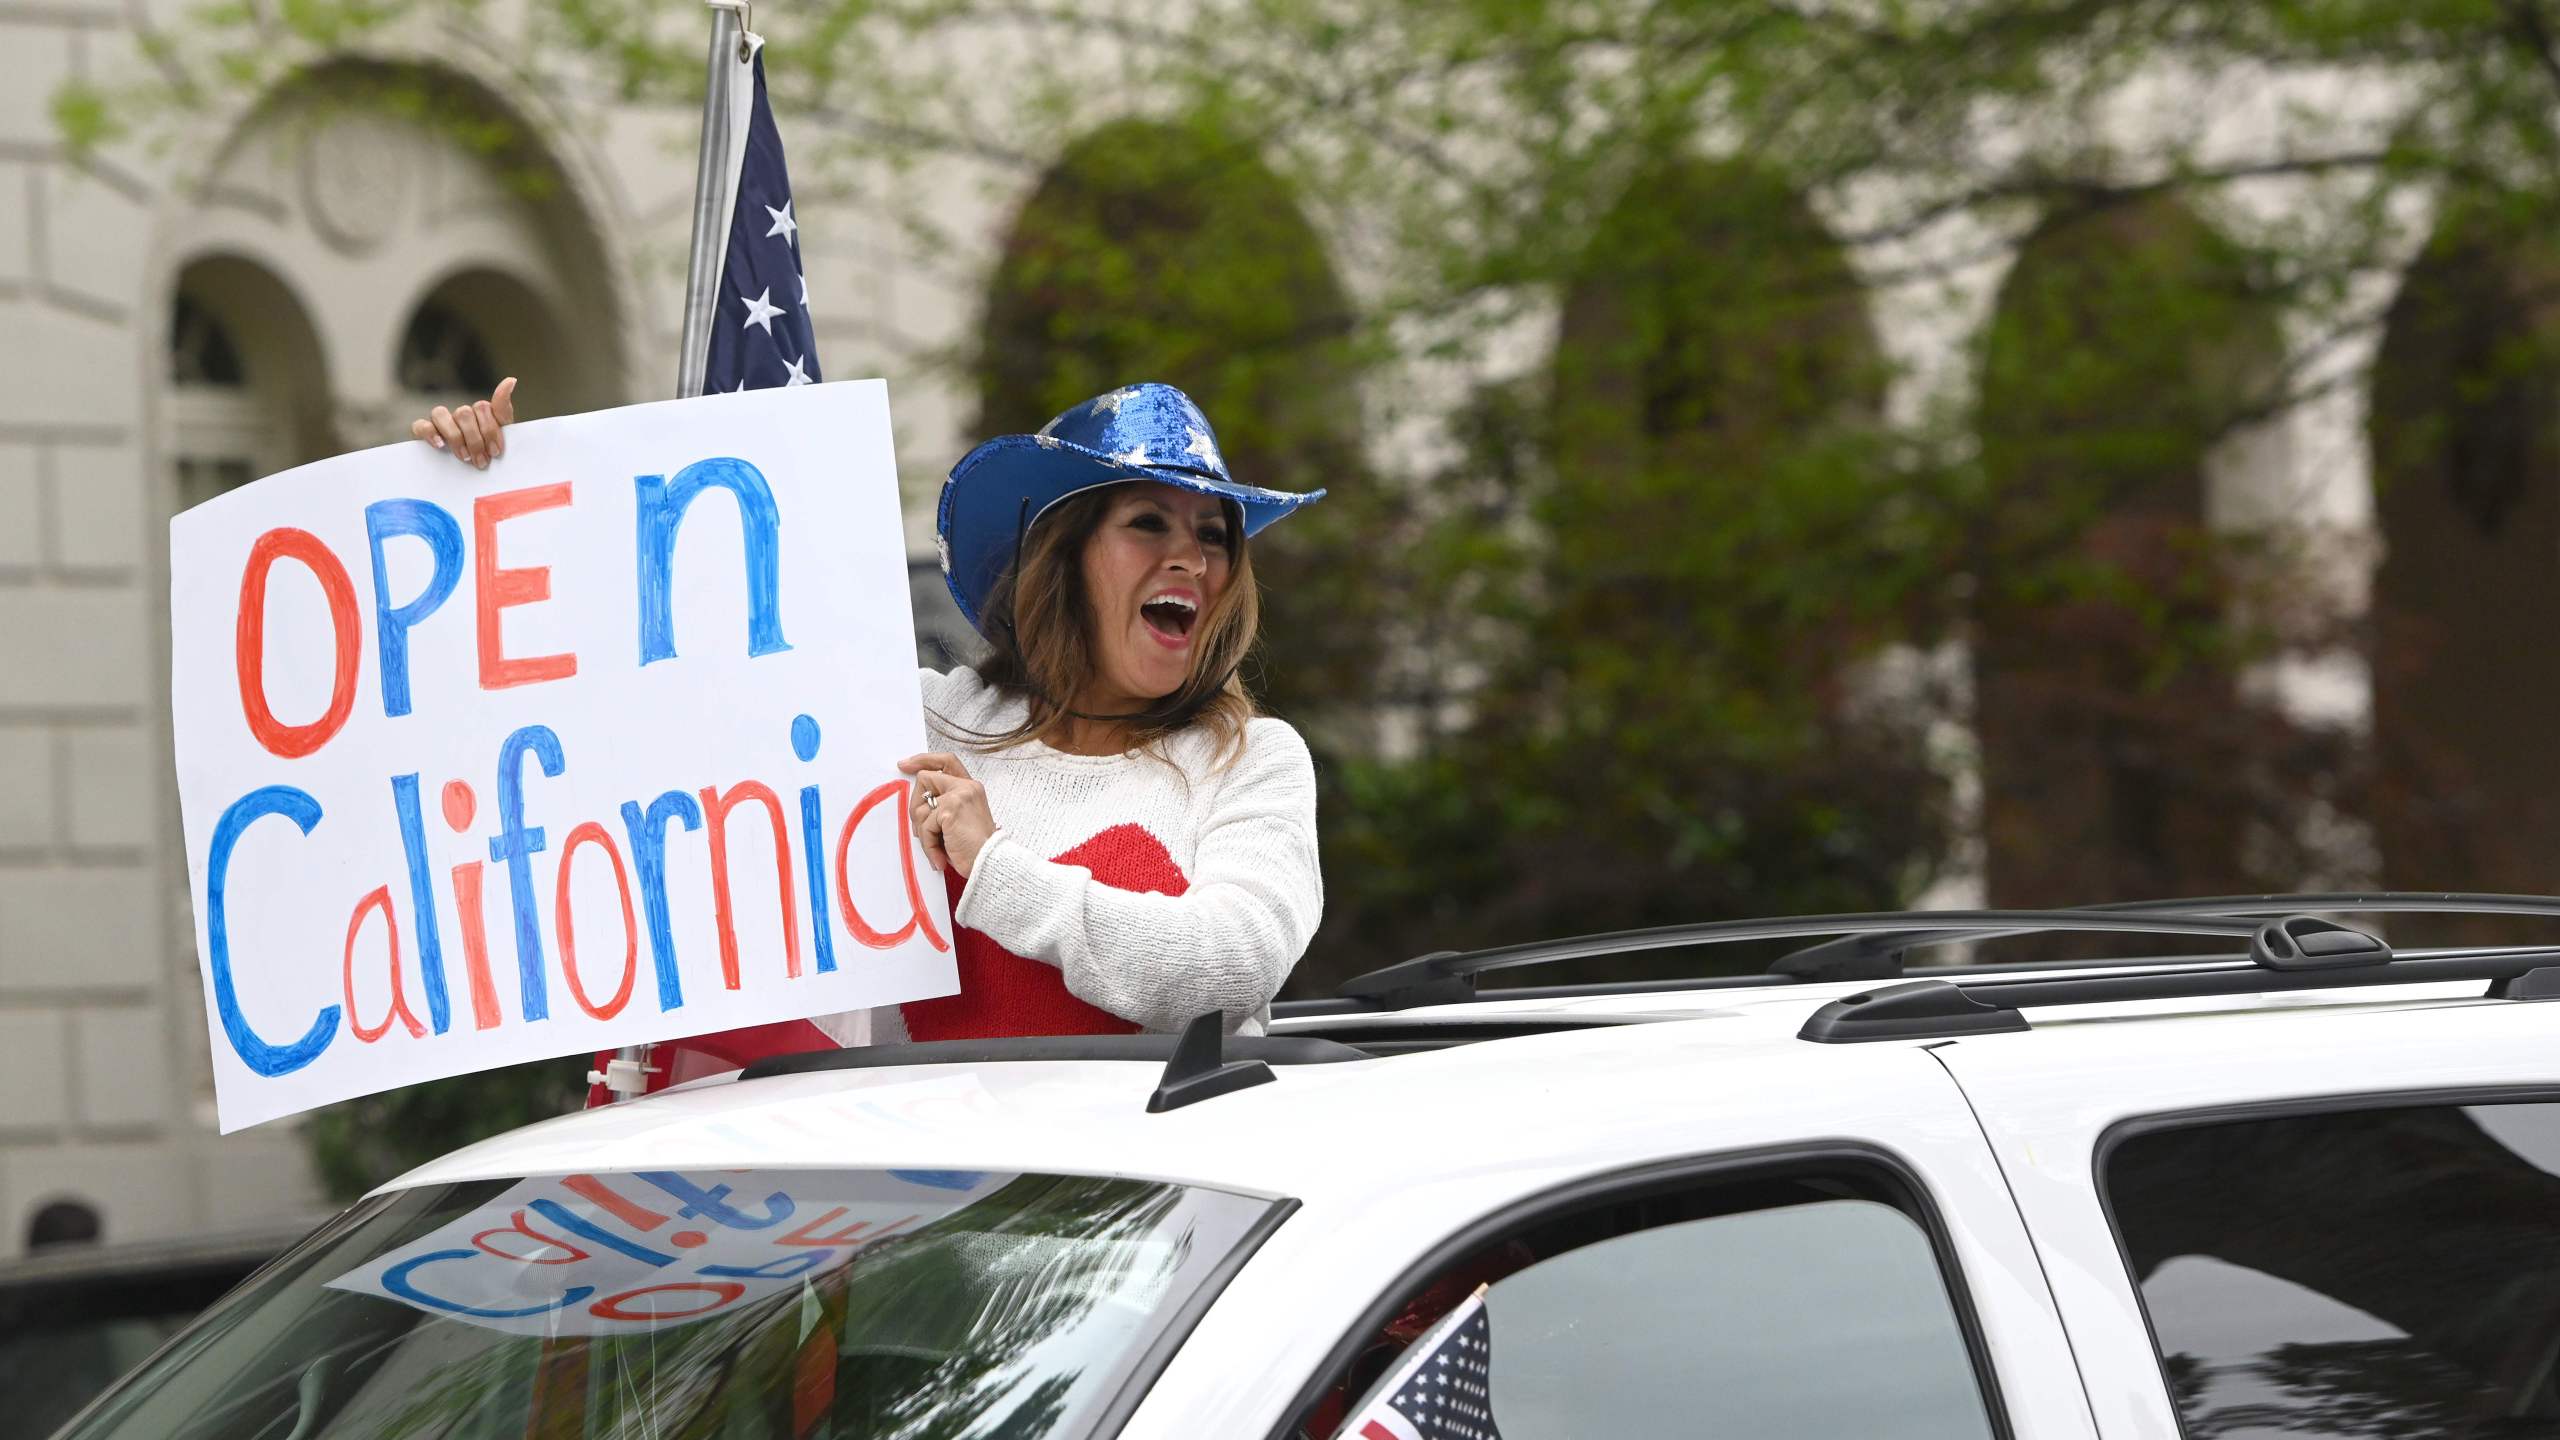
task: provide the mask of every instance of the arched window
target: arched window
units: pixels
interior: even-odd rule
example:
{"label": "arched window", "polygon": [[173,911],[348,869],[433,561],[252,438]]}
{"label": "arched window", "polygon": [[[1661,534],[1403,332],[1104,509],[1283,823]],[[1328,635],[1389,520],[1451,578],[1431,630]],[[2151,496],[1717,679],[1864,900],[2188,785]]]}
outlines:
{"label": "arched window", "polygon": [[2501,243],[2485,226],[2456,217],[2414,266],[2391,313],[2374,375],[2370,423],[2378,519],[2384,551],[2373,600],[2375,822],[2383,879],[2394,888],[2437,886],[2541,893],[2560,881],[2560,755],[2550,744],[2550,718],[2560,704],[2560,662],[2548,647],[2560,619],[2560,434],[2551,403],[2560,390],[2560,327],[2553,324],[2555,266],[2541,249]]}
{"label": "arched window", "polygon": [[331,453],[329,402],[318,341],[295,295],[267,269],[236,255],[199,259],[181,270],[171,302],[165,371],[170,381],[166,442],[173,467],[176,508],[186,508],[254,479]]}
{"label": "arched window", "polygon": [[470,320],[445,303],[432,299],[417,306],[402,337],[396,369],[398,383],[406,392],[485,396],[504,378],[484,338]]}
{"label": "arched window", "polygon": [[2271,323],[2237,251],[2181,207],[2159,202],[2059,216],[2028,241],[2001,295],[1988,337],[1978,423],[1987,491],[1974,577],[1974,669],[1988,894],[1996,905],[2036,906],[2249,889],[2242,847],[2255,816],[2244,795],[2251,757],[2231,666],[2216,644],[2227,635],[2225,588],[2206,521],[2215,449],[2233,432],[2257,376],[2275,353]]}
{"label": "arched window", "polygon": [[445,277],[418,299],[401,331],[393,363],[394,380],[406,407],[421,409],[437,404],[463,404],[486,398],[500,380],[511,375],[519,379],[519,419],[581,411],[613,404],[606,373],[581,362],[576,345],[556,317],[557,309],[546,295],[520,277],[490,269],[472,269]]}
{"label": "arched window", "polygon": [[247,374],[238,343],[227,324],[195,296],[182,290],[174,300],[169,351],[169,380],[174,386],[240,388],[247,385]]}
{"label": "arched window", "polygon": [[1363,481],[1350,310],[1321,244],[1286,186],[1250,148],[1205,126],[1126,120],[1097,130],[1068,148],[1027,201],[1006,238],[993,280],[978,349],[979,433],[1030,431],[1070,404],[1129,381],[1162,380],[1187,390],[1210,417],[1233,475],[1245,482],[1283,489],[1330,488],[1333,496],[1256,541],[1254,563],[1264,586],[1264,692],[1275,707],[1300,719],[1354,713],[1377,679],[1379,640],[1395,602],[1382,574],[1343,561],[1380,540],[1395,499]]}

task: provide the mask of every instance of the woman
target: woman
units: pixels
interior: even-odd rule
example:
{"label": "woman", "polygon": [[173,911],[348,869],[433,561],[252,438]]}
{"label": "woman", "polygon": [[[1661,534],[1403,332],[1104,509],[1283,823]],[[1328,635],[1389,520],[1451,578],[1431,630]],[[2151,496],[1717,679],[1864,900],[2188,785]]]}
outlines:
{"label": "woman", "polygon": [[[1286,493],[1231,479],[1205,415],[1172,385],[1140,383],[1083,402],[1030,435],[997,436],[961,459],[944,486],[936,519],[944,573],[956,602],[990,646],[977,666],[922,677],[930,751],[898,762],[915,783],[910,823],[951,893],[961,991],[953,996],[816,1022],[834,1039],[920,1040],[1175,1030],[1214,1009],[1231,1032],[1260,1033],[1271,1001],[1311,937],[1321,913],[1313,765],[1302,739],[1282,720],[1259,716],[1237,673],[1255,640],[1259,606],[1247,537],[1325,492]],[[484,403],[419,419],[412,434],[482,468],[503,454],[513,380]]]}

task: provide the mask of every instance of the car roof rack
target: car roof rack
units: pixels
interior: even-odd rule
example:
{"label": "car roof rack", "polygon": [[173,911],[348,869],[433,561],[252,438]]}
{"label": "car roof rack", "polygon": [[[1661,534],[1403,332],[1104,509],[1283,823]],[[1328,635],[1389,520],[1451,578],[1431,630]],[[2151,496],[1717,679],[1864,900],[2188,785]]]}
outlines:
{"label": "car roof rack", "polygon": [[[2060,910],[1906,911],[1710,922],[1555,939],[1469,952],[1437,951],[1355,977],[1339,986],[1334,997],[1280,1002],[1274,1016],[1303,1020],[1463,1002],[1475,999],[1542,1000],[1767,988],[1779,984],[1882,980],[1912,975],[1981,973],[1973,965],[1905,966],[1908,951],[1956,943],[2046,933],[2158,933],[2244,936],[2255,932],[2255,919],[2300,914],[2495,914],[2560,918],[2560,897],[2460,892],[2373,891],[2235,895],[2113,903]],[[1473,977],[1494,970],[1686,946],[1801,937],[1826,941],[1780,958],[1767,973],[1514,987],[1479,994]],[[2151,955],[2002,963],[2002,972],[2172,965],[2241,956]],[[2110,918],[2194,923],[2108,924]]]}
{"label": "car roof rack", "polygon": [[794,1053],[761,1059],[743,1068],[739,1081],[787,1075],[923,1065],[1087,1061],[1133,1061],[1163,1064],[1164,1070],[1146,1108],[1151,1113],[1161,1113],[1277,1078],[1271,1066],[1335,1063],[1378,1058],[1369,1051],[1330,1040],[1308,1037],[1225,1035],[1220,1011],[1197,1016],[1180,1034],[1074,1035],[895,1043]]}
{"label": "car roof rack", "polygon": [[2030,1028],[2021,1011],[2029,1007],[2212,997],[2288,991],[2489,980],[2491,997],[2522,1001],[2560,999],[2560,948],[2545,947],[2395,956],[2385,943],[2360,931],[2296,915],[2261,927],[2244,961],[2194,963],[2138,973],[2087,973],[2055,978],[2011,974],[1974,980],[1921,979],[1843,997],[1818,1008],[1797,1033],[1802,1040],[1832,1044],[2021,1031]]}
{"label": "car roof rack", "polygon": [[[1337,988],[1337,1000],[1351,1003],[1290,1009],[1291,1016],[1402,1009],[1479,999],[1475,977],[1492,971],[1669,948],[1764,940],[1851,935],[1900,935],[1947,932],[1988,936],[2048,932],[2183,934],[2245,939],[2259,928],[2256,922],[2232,914],[2079,910],[1902,911],[1705,922],[1566,938],[1465,952],[1437,951],[1354,977]],[[1685,983],[1679,988],[1735,988],[1768,985],[1766,976],[1715,977],[1726,984]],[[1639,984],[1634,989],[1659,990],[1671,987]]]}
{"label": "car roof rack", "polygon": [[[2095,913],[2215,915],[2237,917],[2301,914],[2471,914],[2560,917],[2560,897],[2460,892],[2371,891],[2213,896],[2112,903],[2073,908]],[[2003,937],[1976,927],[1846,934],[1780,957],[1767,973],[1805,981],[1859,981],[1893,978],[1906,973],[1902,958],[1912,950]],[[2044,926],[2007,932],[2011,935],[2037,933]],[[2125,963],[2100,960],[2071,963],[2090,964]]]}

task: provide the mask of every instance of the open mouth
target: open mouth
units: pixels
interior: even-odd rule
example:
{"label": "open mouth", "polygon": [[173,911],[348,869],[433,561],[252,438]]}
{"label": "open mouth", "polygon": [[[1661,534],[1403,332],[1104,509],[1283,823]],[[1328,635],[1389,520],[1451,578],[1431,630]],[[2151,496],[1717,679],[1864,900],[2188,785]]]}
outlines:
{"label": "open mouth", "polygon": [[1197,618],[1197,608],[1190,600],[1170,595],[1154,597],[1141,606],[1141,618],[1155,634],[1169,643],[1186,643]]}

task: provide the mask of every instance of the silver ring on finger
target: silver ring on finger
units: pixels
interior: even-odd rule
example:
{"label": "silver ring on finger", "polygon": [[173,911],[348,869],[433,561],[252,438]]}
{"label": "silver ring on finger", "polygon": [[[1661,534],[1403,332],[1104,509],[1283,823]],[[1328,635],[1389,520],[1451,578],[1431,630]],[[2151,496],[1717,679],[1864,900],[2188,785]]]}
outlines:
{"label": "silver ring on finger", "polygon": [[938,792],[928,791],[924,795],[926,810],[931,811],[938,807],[939,797]]}

